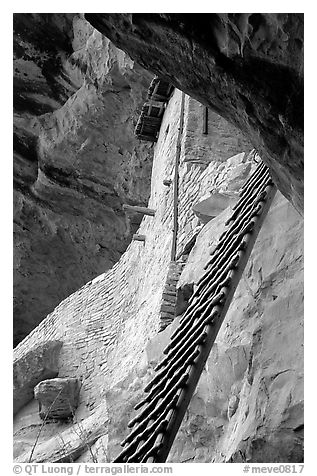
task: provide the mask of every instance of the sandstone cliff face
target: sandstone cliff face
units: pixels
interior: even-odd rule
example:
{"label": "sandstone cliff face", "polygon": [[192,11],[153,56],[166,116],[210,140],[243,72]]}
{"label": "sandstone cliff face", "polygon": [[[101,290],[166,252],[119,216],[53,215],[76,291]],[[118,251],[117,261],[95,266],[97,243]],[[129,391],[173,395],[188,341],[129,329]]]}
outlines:
{"label": "sandstone cliff face", "polygon": [[267,164],[280,191],[302,212],[303,206],[303,15],[282,13],[198,14],[98,14],[85,14],[89,22],[126,52],[141,65],[162,77],[211,108],[242,130]]}
{"label": "sandstone cliff face", "polygon": [[93,277],[110,268],[125,250],[138,223],[131,227],[122,210],[123,202],[146,204],[149,196],[153,152],[151,146],[137,140],[132,132],[152,76],[131,61],[127,55],[115,47],[78,14],[14,14],[14,107],[14,254],[15,318],[14,343],[16,344],[36,326],[59,302]]}
{"label": "sandstone cliff face", "polygon": [[[73,422],[56,422],[44,426],[32,455],[33,461],[113,461],[121,449],[120,442],[128,433],[127,423],[135,414],[133,407],[143,395],[143,389],[153,375],[153,370],[179,319],[160,333],[160,309],[170,262],[172,227],[173,188],[163,186],[163,180],[173,176],[181,97],[180,91],[175,91],[164,114],[160,136],[155,146],[149,207],[157,210],[154,217],[144,217],[138,232],[146,236],[146,243],[132,242],[117,264],[109,271],[100,275],[63,301],[15,350],[15,362],[25,362],[40,343],[56,341],[63,343],[59,356],[59,378],[77,378],[82,382],[79,403]],[[185,462],[265,461],[269,462],[302,461],[303,393],[302,370],[302,218],[279,193],[265,221],[224,323],[171,452],[170,461]],[[243,153],[229,157],[237,142],[235,137],[227,142],[229,153],[207,164],[208,144],[199,164],[190,162],[197,137],[189,127],[200,109],[186,97],[180,164],[178,253],[182,253],[196,233],[196,244],[189,253],[178,287],[183,288],[197,281],[230,212],[228,208],[202,227],[192,208],[216,192],[236,196],[242,183],[255,166],[252,156]],[[15,461],[27,462],[42,424],[35,400],[30,400],[17,414],[14,421]],[[223,123],[220,119],[219,135],[223,134]]]}

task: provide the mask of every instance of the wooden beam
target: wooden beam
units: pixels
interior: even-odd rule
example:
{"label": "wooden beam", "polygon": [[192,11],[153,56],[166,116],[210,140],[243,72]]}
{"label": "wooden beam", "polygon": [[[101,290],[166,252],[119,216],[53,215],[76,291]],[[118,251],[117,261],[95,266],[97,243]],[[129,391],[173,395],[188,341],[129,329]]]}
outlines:
{"label": "wooden beam", "polygon": [[157,142],[157,137],[147,135],[143,134],[137,134],[138,139],[141,140],[153,142]]}
{"label": "wooden beam", "polygon": [[146,236],[145,235],[137,234],[133,234],[132,240],[135,241],[141,241],[145,242],[146,238]]}
{"label": "wooden beam", "polygon": [[203,134],[206,135],[208,134],[208,109],[209,108],[205,107],[203,109]]}
{"label": "wooden beam", "polygon": [[173,209],[173,232],[171,254],[171,261],[175,261],[176,257],[177,244],[178,224],[178,207],[179,169],[179,163],[181,151],[181,141],[183,132],[184,118],[185,92],[184,94],[182,91],[179,125],[177,141],[176,148],[175,165],[174,180],[174,186]]}
{"label": "wooden beam", "polygon": [[138,206],[134,206],[127,204],[123,204],[123,210],[125,210],[129,212],[134,212],[139,213],[145,215],[151,216],[155,216],[155,211],[156,210],[145,207]]}
{"label": "wooden beam", "polygon": [[168,186],[170,186],[172,182],[172,180],[170,179],[164,179],[163,181],[163,185]]}
{"label": "wooden beam", "polygon": [[[164,111],[165,107],[165,103],[161,101],[156,101],[152,100],[149,102],[144,104],[142,111],[144,114],[153,117],[161,117]],[[152,114],[156,112],[156,116]]]}

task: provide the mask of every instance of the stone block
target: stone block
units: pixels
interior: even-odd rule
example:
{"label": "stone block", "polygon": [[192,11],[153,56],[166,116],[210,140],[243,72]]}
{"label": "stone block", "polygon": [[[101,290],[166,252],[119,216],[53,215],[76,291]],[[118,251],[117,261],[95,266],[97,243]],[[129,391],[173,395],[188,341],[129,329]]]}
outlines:
{"label": "stone block", "polygon": [[203,223],[207,223],[213,218],[217,216],[225,210],[228,206],[232,206],[237,200],[237,198],[231,196],[226,194],[219,193],[215,193],[204,199],[198,203],[193,206],[193,211],[196,215]]}
{"label": "stone block", "polygon": [[160,309],[162,313],[163,312],[172,313],[170,314],[174,315],[175,309],[176,308],[172,305],[170,305],[162,304]]}
{"label": "stone block", "polygon": [[235,166],[242,163],[244,160],[246,155],[245,152],[244,152],[237,154],[226,160],[228,161],[226,163],[228,167],[230,164],[231,166]]}
{"label": "stone block", "polygon": [[169,272],[168,276],[168,280],[178,281],[180,273],[180,271],[176,271],[176,270],[172,272]]}
{"label": "stone block", "polygon": [[175,317],[174,312],[172,314],[168,312],[161,312],[160,315],[161,319],[165,321],[168,320],[172,319],[172,321]]}
{"label": "stone block", "polygon": [[251,167],[251,163],[249,162],[247,163],[242,163],[233,168],[229,173],[229,180],[230,182],[234,180],[246,180],[247,178],[250,173]]}
{"label": "stone block", "polygon": [[176,296],[176,285],[174,286],[165,286],[163,293],[171,296]]}
{"label": "stone block", "polygon": [[13,395],[14,399],[13,406],[13,411],[14,415],[33,398],[33,391],[35,386],[44,379],[53,378],[58,375],[58,357],[62,346],[62,342],[57,340],[49,341],[32,349],[23,356],[15,361],[13,367]]}
{"label": "stone block", "polygon": [[166,280],[167,285],[172,286],[176,285],[178,283],[178,279],[176,279],[172,277],[169,277],[168,275],[167,282]]}
{"label": "stone block", "polygon": [[41,382],[34,388],[34,395],[39,403],[39,413],[41,418],[47,420],[55,419],[62,420],[71,418],[74,414],[78,405],[79,389],[79,381],[75,378],[55,378],[53,379],[48,379]]}
{"label": "stone block", "polygon": [[164,293],[162,295],[162,300],[164,301],[168,301],[166,302],[173,303],[173,305],[176,301],[176,297],[175,295],[171,295]]}

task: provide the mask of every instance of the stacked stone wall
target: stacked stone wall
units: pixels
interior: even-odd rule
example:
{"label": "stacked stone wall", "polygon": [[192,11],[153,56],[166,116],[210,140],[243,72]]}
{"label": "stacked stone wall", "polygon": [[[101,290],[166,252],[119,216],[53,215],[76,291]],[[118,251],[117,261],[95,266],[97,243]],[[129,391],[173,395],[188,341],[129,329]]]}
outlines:
{"label": "stacked stone wall", "polygon": [[162,297],[162,301],[160,311],[160,331],[163,331],[168,325],[172,323],[175,317],[175,313],[177,300],[177,284],[185,263],[179,262],[171,262],[169,266],[165,287],[164,286]]}
{"label": "stacked stone wall", "polygon": [[203,133],[203,119],[205,106],[193,99],[187,96],[187,111],[185,124],[184,145],[184,149],[185,161],[191,163],[198,164],[204,167],[208,166],[211,161],[224,162],[238,152],[242,151],[249,152],[253,148],[250,143],[241,132],[212,110],[208,109],[207,135]]}

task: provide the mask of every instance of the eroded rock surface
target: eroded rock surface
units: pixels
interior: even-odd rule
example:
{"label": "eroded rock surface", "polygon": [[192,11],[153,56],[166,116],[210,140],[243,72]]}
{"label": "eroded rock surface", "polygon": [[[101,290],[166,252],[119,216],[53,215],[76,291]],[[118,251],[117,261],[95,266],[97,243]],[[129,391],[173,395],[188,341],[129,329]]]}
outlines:
{"label": "eroded rock surface", "polygon": [[125,250],[138,223],[129,224],[122,209],[122,203],[146,205],[149,196],[152,159],[151,145],[139,142],[132,133],[139,110],[143,103],[152,75],[133,63],[127,55],[115,47],[78,14],[14,14],[14,246],[14,297],[14,344],[18,343],[32,329],[64,298],[92,278],[110,268]]}
{"label": "eroded rock surface", "polygon": [[63,343],[57,340],[55,341],[48,341],[32,349],[22,357],[16,360],[15,360],[13,368],[13,384],[14,414],[16,413],[33,398],[34,387],[40,382],[45,379],[57,377],[59,371],[58,360],[60,350]]}
{"label": "eroded rock surface", "polygon": [[[176,90],[169,101],[163,119],[160,137],[155,147],[152,187],[149,207],[157,210],[154,217],[144,216],[138,233],[146,235],[146,243],[132,242],[117,264],[112,269],[93,280],[63,301],[15,350],[16,358],[20,358],[39,342],[55,339],[64,341],[59,364],[59,377],[76,377],[82,380],[79,405],[73,425],[50,423],[44,427],[32,457],[34,461],[112,461],[122,449],[120,443],[130,431],[127,424],[136,414],[133,407],[144,396],[143,389],[151,378],[173,331],[179,322],[179,316],[160,334],[160,311],[169,269],[173,222],[172,217],[173,191],[162,182],[173,175],[182,94]],[[266,218],[235,296],[172,450],[170,460],[176,462],[247,461],[300,461],[302,457],[302,406],[303,402],[302,335],[303,298],[302,285],[302,219],[286,199],[278,194]],[[200,158],[206,165],[187,162],[186,129],[182,143],[180,160],[178,253],[189,256],[178,286],[185,290],[177,311],[181,313],[210,256],[209,252],[216,245],[231,210],[226,209],[197,231],[197,219],[191,208],[208,194],[229,192],[237,196],[246,168],[255,169],[253,154],[240,154],[207,164],[208,152]],[[35,402],[29,402],[15,417],[14,428],[16,461],[27,462],[42,423],[34,406]],[[190,123],[190,98],[185,98],[185,126]],[[78,435],[86,434],[85,444]],[[61,436],[66,444],[61,448]],[[193,235],[197,242],[193,248]]]}
{"label": "eroded rock surface", "polygon": [[[121,449],[120,442],[128,430],[127,425],[133,414],[133,405],[142,395],[144,386],[153,373],[153,365],[148,363],[145,351],[147,343],[157,335],[162,323],[162,306],[165,302],[173,232],[173,187],[166,187],[163,183],[167,178],[175,176],[175,152],[177,143],[182,93],[175,89],[170,99],[163,117],[160,136],[155,147],[151,186],[151,194],[148,207],[155,210],[155,216],[144,216],[138,232],[146,237],[145,243],[133,241],[118,262],[108,271],[95,278],[59,304],[51,314],[15,348],[15,355],[18,359],[40,342],[50,339],[59,339],[63,341],[59,377],[76,378],[81,380],[80,400],[72,430],[67,423],[49,423],[43,427],[32,461],[56,461],[66,457],[80,461],[92,461],[92,453],[98,455],[98,461],[112,461]],[[225,133],[225,120],[210,117],[213,134],[204,138],[205,147],[200,152],[201,164],[191,163],[185,159],[194,157],[194,139],[198,142],[202,132],[199,128],[195,137],[191,119],[201,119],[203,107],[190,98],[186,96],[184,112],[185,117],[179,171],[179,226],[177,254],[188,253],[193,234],[197,233],[197,218],[191,208],[207,193],[217,192],[224,193],[229,192],[238,193],[235,180],[240,183],[241,177],[233,172],[235,168],[241,169],[240,165],[250,163],[252,169],[256,166],[250,154],[238,154],[240,138],[236,136],[234,127],[227,125],[228,136],[218,161],[210,151],[214,138],[220,143],[219,137]],[[20,410],[14,422],[15,457],[20,461],[28,461],[36,437],[43,423],[38,414],[38,404],[34,401]],[[79,427],[86,429],[91,452],[74,435],[81,432]],[[67,445],[67,450],[61,452],[60,434]],[[94,441],[96,435],[102,436],[101,440]],[[171,326],[158,335],[168,333]],[[154,341],[154,347],[159,351],[160,347]],[[172,279],[174,293],[176,280]]]}
{"label": "eroded rock surface", "polygon": [[76,378],[54,378],[41,381],[34,389],[34,394],[35,398],[39,403],[39,413],[42,420],[49,420],[54,419],[61,420],[74,417],[78,405],[79,391],[80,387],[79,382]]}
{"label": "eroded rock surface", "polygon": [[[169,461],[198,462],[303,462],[303,236],[302,219],[282,195],[278,193],[266,218],[208,361],[172,449]],[[195,282],[202,275],[207,253],[216,245],[228,214],[228,210],[208,223],[198,237],[179,282],[180,287]]]}
{"label": "eroded rock surface", "polygon": [[39,418],[38,426],[33,424],[33,431],[28,433],[26,438],[24,428],[19,429],[16,434],[14,448],[17,455],[15,459],[18,462],[48,462],[52,463],[71,462],[77,461],[80,456],[87,453],[87,460],[93,462],[100,462],[105,461],[106,455],[106,451],[108,414],[106,406],[101,406],[95,414],[81,421],[74,421],[70,424],[51,423],[42,427],[42,422]]}
{"label": "eroded rock surface", "polygon": [[144,67],[168,80],[178,88],[210,107],[242,130],[271,169],[272,175],[280,191],[302,212],[303,206],[303,15],[290,13],[192,14],[115,14],[98,13],[85,15],[89,22]]}

